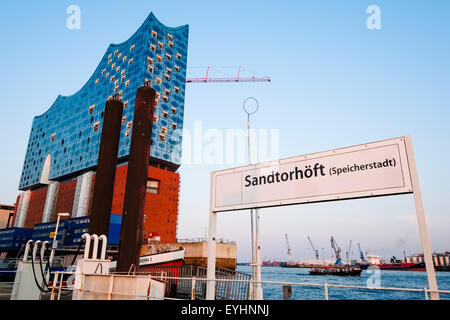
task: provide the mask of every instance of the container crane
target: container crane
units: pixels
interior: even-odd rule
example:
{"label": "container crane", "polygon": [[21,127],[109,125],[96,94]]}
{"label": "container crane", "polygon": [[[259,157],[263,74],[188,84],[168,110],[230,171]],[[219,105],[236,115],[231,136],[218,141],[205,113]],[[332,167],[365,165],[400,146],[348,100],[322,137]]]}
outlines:
{"label": "container crane", "polygon": [[316,260],[319,260],[319,253],[317,249],[315,249],[315,248],[312,241],[308,235],[307,239],[308,238],[310,244],[313,251],[315,255]]}
{"label": "container crane", "polygon": [[358,241],[358,245],[360,256],[361,261],[364,261],[364,255],[361,249],[360,244]]}
{"label": "container crane", "polygon": [[288,262],[291,262],[292,260],[292,253],[289,242],[288,237],[288,236],[286,233],[285,236],[287,248]]}
{"label": "container crane", "polygon": [[348,251],[346,253],[346,258],[348,263],[350,264],[350,260],[351,250],[352,240],[350,240],[349,247],[348,246]]}
{"label": "container crane", "polygon": [[[206,72],[204,76],[202,75],[195,74],[191,77],[187,77],[186,83],[207,83],[222,82],[220,83],[229,82],[269,82],[271,81],[270,77],[264,76],[255,76],[255,74],[249,70],[241,67],[232,67],[233,69],[237,69],[237,75],[231,75],[220,70],[224,68],[214,67],[214,69],[215,72],[225,76],[219,76],[221,77],[215,75],[211,76],[211,70],[213,67],[206,67]],[[192,68],[190,68],[187,72],[192,73]],[[242,73],[245,71],[247,72],[243,77]]]}
{"label": "container crane", "polygon": [[340,265],[342,265],[341,256],[341,249],[338,245],[336,241],[334,239],[332,235],[331,237],[331,246],[335,253],[336,259],[336,260],[335,264]]}

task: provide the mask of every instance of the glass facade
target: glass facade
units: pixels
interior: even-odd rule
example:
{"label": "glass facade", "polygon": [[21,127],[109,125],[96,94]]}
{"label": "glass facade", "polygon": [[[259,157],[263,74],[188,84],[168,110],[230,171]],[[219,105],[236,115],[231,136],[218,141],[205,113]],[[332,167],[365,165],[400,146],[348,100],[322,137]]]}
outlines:
{"label": "glass facade", "polygon": [[175,28],[165,26],[151,13],[142,25],[131,38],[120,44],[111,44],[94,73],[84,86],[76,93],[70,96],[59,96],[50,108],[43,114],[34,118],[20,182],[19,189],[24,190],[40,184],[48,169],[48,179],[52,180],[75,175],[90,168],[94,168],[97,163],[105,104],[109,97],[120,93],[124,106],[118,157],[125,158],[129,155],[136,90],[147,80],[151,80],[151,85],[157,92],[152,134],[151,159],[173,164],[177,167],[181,162],[181,143],[183,123],[188,39],[188,25]]}

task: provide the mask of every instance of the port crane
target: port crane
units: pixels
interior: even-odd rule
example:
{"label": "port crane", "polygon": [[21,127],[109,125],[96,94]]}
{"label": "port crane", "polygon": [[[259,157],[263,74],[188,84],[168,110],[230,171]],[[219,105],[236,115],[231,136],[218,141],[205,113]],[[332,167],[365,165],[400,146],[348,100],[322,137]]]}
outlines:
{"label": "port crane", "polygon": [[288,236],[286,233],[285,236],[287,248],[288,262],[291,262],[292,260],[292,253],[289,242],[288,237]]}
{"label": "port crane", "polygon": [[348,251],[346,253],[346,258],[348,263],[350,264],[350,260],[351,252],[350,254],[351,250],[352,240],[350,240],[349,247],[348,246]]}
{"label": "port crane", "polygon": [[[196,73],[193,73],[193,69],[204,68],[206,67],[193,67],[188,69],[188,73],[191,74],[186,80],[186,83],[209,83],[240,82],[270,82],[272,78],[265,76],[256,76],[254,72],[242,67],[215,67],[207,66],[205,75],[200,75]],[[235,70],[233,71],[238,73],[233,75],[223,71],[226,69],[230,69],[230,68]],[[211,75],[212,70],[215,74]]]}
{"label": "port crane", "polygon": [[315,255],[316,260],[319,260],[319,253],[317,249],[315,249],[315,248],[312,241],[310,237],[308,235],[307,239],[308,238],[310,244],[313,251]]}
{"label": "port crane", "polygon": [[336,256],[336,260],[335,264],[340,265],[342,265],[341,256],[341,249],[338,245],[332,235],[331,237],[331,246],[334,251]]}
{"label": "port crane", "polygon": [[361,261],[364,261],[364,255],[361,249],[360,244],[358,241],[358,245],[360,256]]}

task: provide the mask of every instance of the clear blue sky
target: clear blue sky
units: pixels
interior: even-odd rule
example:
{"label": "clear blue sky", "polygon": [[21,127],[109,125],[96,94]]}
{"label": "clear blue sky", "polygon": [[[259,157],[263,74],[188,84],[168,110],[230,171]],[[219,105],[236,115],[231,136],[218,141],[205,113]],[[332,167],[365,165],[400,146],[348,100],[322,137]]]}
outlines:
{"label": "clear blue sky", "polygon": [[[272,83],[189,84],[186,92],[185,127],[191,129],[195,120],[202,121],[204,129],[246,128],[246,119],[241,107],[245,97],[254,96],[259,100],[260,109],[252,121],[255,128],[280,129],[280,157],[293,156],[410,134],[413,140],[433,250],[438,251],[450,250],[449,150],[450,90],[450,3],[445,1],[206,1],[11,1],[3,3],[0,13],[0,71],[1,111],[3,115],[0,133],[2,156],[0,160],[0,203],[14,203],[33,117],[44,112],[59,94],[68,95],[74,93],[88,80],[110,43],[119,43],[129,38],[151,11],[167,26],[190,25],[188,66],[243,66],[272,78]],[[312,257],[312,251],[308,249],[307,236],[311,236],[318,248],[325,248],[326,257],[331,255],[329,239],[332,234],[344,250],[350,240],[383,256],[401,255],[421,251],[412,196],[400,196],[261,210],[262,256],[286,259],[284,233],[288,233],[295,258],[303,259]],[[231,166],[184,164],[181,170],[180,237],[204,237],[208,216],[210,171]],[[245,212],[219,214],[218,235],[238,241],[238,258],[243,262],[249,258],[249,215]],[[81,30],[66,29],[66,8],[73,3],[81,7]],[[366,8],[373,3],[381,8],[381,30],[368,30]],[[358,256],[354,245],[354,257]]]}

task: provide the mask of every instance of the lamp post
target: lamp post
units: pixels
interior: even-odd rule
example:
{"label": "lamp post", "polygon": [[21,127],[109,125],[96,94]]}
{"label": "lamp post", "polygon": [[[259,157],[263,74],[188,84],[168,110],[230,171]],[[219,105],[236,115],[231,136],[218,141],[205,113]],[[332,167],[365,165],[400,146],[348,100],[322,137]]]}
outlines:
{"label": "lamp post", "polygon": [[[253,297],[258,300],[263,300],[263,294],[261,286],[261,263],[260,240],[260,234],[259,213],[259,209],[250,209],[251,223],[251,227],[252,261],[252,275],[254,280],[256,279],[255,293],[254,293]],[[248,144],[249,164],[252,165],[251,156],[251,150],[250,127],[250,115],[254,114],[258,109],[259,105],[257,100],[253,97],[249,97],[244,100],[243,105],[244,110],[248,116],[247,120],[248,130]],[[252,100],[256,102],[256,106],[254,110],[245,107],[248,100]]]}
{"label": "lamp post", "polygon": [[49,260],[50,269],[52,267],[55,251],[55,250],[57,246],[57,237],[58,229],[59,225],[60,217],[67,217],[71,215],[68,213],[58,213],[58,216],[53,241],[51,253]]}

